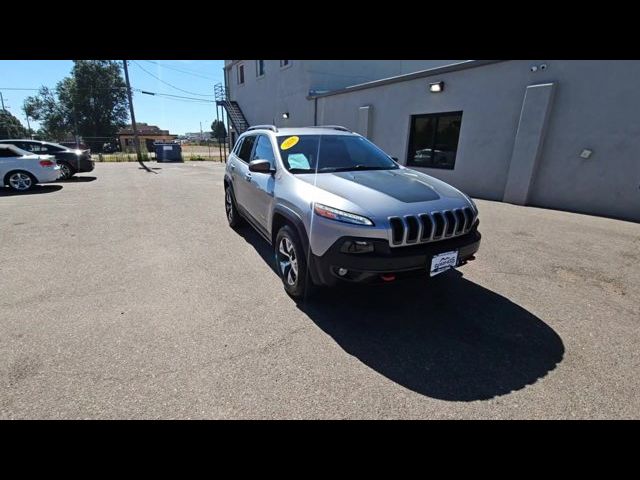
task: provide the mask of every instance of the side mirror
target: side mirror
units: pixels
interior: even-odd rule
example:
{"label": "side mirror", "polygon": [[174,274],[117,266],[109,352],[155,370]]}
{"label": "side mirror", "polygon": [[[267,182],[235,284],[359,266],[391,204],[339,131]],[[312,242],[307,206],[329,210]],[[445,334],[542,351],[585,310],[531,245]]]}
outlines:
{"label": "side mirror", "polygon": [[257,159],[250,162],[249,165],[249,171],[258,173],[262,173],[266,174],[271,173],[275,171],[272,167],[270,161],[266,160]]}
{"label": "side mirror", "polygon": [[399,161],[397,157],[391,157],[391,158],[394,162],[399,163]]}

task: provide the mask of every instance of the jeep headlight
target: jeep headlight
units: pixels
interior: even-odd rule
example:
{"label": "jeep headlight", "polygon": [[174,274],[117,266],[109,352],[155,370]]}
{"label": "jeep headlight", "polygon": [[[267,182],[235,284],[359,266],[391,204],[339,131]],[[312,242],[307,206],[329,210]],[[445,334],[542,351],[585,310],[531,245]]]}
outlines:
{"label": "jeep headlight", "polygon": [[314,212],[318,215],[329,219],[357,225],[373,226],[374,224],[370,219],[363,216],[330,207],[319,203],[314,203]]}

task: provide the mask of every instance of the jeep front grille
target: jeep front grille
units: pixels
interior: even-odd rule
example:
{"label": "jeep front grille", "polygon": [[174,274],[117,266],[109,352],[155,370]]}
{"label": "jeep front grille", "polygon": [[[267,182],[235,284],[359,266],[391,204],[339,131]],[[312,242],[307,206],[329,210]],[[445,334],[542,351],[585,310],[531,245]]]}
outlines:
{"label": "jeep front grille", "polygon": [[474,212],[469,206],[457,209],[433,212],[428,214],[407,215],[402,217],[389,217],[390,227],[390,238],[392,246],[402,246],[430,242],[463,235],[471,231],[475,218]]}

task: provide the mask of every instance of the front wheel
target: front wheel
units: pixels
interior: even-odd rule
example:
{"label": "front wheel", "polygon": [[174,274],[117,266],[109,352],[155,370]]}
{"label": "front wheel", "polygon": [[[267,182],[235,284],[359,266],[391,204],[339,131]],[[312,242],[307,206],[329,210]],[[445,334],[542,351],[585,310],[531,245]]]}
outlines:
{"label": "front wheel", "polygon": [[25,192],[31,190],[35,186],[36,182],[35,178],[29,173],[19,171],[21,172],[14,172],[8,175],[5,181],[6,185],[7,183],[11,189],[18,192]]}
{"label": "front wheel", "polygon": [[275,243],[275,253],[278,272],[287,293],[296,300],[302,299],[311,292],[312,285],[308,275],[307,263],[301,243],[295,230],[286,224],[278,232]]}

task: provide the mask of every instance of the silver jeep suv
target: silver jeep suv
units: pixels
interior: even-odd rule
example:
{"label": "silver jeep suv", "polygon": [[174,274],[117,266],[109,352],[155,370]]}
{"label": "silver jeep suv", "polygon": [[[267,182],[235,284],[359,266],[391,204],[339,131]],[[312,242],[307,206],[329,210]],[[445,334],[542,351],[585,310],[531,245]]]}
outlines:
{"label": "silver jeep suv", "polygon": [[240,136],[227,161],[224,181],[226,214],[230,226],[237,228],[245,219],[274,247],[276,266],[288,294],[297,299],[303,297],[308,287],[315,285],[334,285],[339,282],[389,282],[412,274],[430,277],[473,259],[480,243],[477,207],[469,197],[451,186],[430,176],[402,166],[367,139],[340,126],[286,128],[264,125],[250,128]]}

